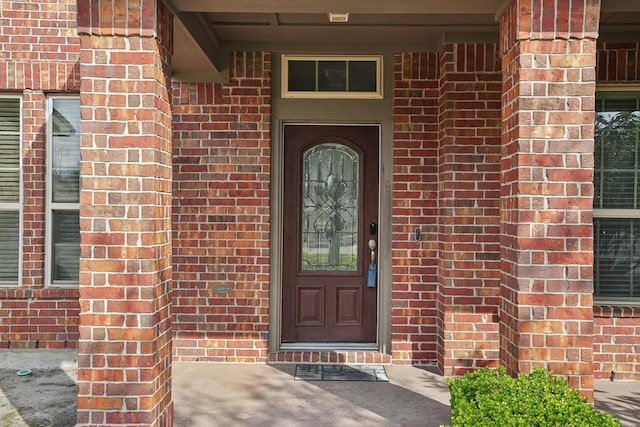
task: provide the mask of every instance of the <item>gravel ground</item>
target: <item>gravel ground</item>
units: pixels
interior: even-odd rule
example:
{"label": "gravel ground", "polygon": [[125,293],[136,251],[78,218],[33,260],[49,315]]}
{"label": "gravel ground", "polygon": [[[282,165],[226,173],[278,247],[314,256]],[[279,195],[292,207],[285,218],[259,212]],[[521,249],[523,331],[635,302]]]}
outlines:
{"label": "gravel ground", "polygon": [[22,376],[18,375],[16,370],[0,369],[0,427],[60,427],[75,426],[76,422],[77,388],[77,369],[70,368],[60,369],[41,369],[33,368],[30,374]]}

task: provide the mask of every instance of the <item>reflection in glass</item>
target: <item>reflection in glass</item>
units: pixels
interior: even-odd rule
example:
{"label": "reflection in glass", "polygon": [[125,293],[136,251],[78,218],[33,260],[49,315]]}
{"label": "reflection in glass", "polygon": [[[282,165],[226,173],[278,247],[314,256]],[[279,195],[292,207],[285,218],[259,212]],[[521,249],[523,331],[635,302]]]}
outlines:
{"label": "reflection in glass", "polygon": [[318,91],[347,91],[346,81],[346,68],[347,64],[346,61],[319,61],[318,66]]}
{"label": "reflection in glass", "polygon": [[79,99],[55,99],[53,103],[52,122],[52,141],[51,152],[52,160],[51,164],[52,170],[52,202],[78,203],[79,199],[80,151],[80,103]]}
{"label": "reflection in glass", "polygon": [[53,235],[52,272],[52,279],[54,283],[59,282],[78,282],[79,276],[80,236],[79,229],[79,212],[76,210],[59,210],[53,212],[53,227],[52,231]]}
{"label": "reflection in glass", "polygon": [[349,69],[349,91],[356,92],[377,92],[377,65],[376,61],[351,61],[348,63]]}
{"label": "reflection in glass", "polygon": [[639,196],[640,160],[640,110],[637,97],[606,98],[597,100],[597,109],[595,129],[595,144],[594,209],[609,209],[606,217],[594,218],[594,281],[595,295],[600,297],[621,298],[640,298],[640,220],[634,217],[640,206]]}
{"label": "reflection in glass", "polygon": [[357,271],[359,209],[359,172],[360,162],[358,154],[350,147],[337,143],[330,142],[317,145],[305,152],[303,156],[302,231],[302,271],[326,270],[335,271]]}
{"label": "reflection in glass", "polygon": [[640,297],[640,223],[639,219],[623,218],[597,218],[594,220],[595,226],[595,243],[596,263],[594,283],[596,296],[607,297]]}
{"label": "reflection in glass", "polygon": [[302,60],[292,60],[288,62],[288,90],[293,91],[316,91],[316,61]]}

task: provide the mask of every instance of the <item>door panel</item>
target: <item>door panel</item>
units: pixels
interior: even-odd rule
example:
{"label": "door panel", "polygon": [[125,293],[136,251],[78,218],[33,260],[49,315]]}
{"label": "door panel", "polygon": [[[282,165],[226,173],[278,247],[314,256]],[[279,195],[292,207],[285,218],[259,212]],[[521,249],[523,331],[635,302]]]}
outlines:
{"label": "door panel", "polygon": [[324,326],[324,288],[322,287],[297,286],[296,291],[298,295],[297,302],[297,311],[298,313],[296,325],[301,326]]}
{"label": "door panel", "polygon": [[284,142],[283,285],[282,342],[375,342],[377,327],[377,288],[367,287],[367,269],[371,258],[368,243],[371,239],[377,240],[376,227],[369,226],[378,222],[378,167],[379,126],[333,126],[287,125],[284,129]]}
{"label": "door panel", "polygon": [[362,302],[361,287],[353,287],[339,286],[336,290],[336,309],[336,325],[362,325]]}

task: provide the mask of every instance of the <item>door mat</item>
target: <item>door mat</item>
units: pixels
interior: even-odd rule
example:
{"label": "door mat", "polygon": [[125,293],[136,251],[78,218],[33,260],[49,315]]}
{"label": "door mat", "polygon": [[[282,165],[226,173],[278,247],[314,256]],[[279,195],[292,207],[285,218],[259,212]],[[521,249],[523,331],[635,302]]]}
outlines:
{"label": "door mat", "polygon": [[368,381],[387,382],[389,381],[383,365],[351,365],[329,364],[297,364],[295,372],[294,380],[313,381]]}

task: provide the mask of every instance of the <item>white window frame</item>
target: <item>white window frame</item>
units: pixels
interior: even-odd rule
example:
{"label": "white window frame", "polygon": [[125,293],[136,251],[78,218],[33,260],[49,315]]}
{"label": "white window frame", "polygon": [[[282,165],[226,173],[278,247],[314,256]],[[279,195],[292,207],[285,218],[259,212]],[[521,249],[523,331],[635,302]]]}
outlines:
{"label": "white window frame", "polygon": [[[593,208],[593,216],[594,220],[597,218],[630,219],[640,218],[640,208],[636,209],[621,209],[615,208],[607,209]],[[599,84],[596,89],[596,99],[598,94],[611,93],[616,93],[623,94],[634,93],[636,99],[640,98],[640,86],[625,84]],[[640,297],[620,297],[594,296],[594,303],[599,304],[624,305],[640,305]],[[596,268],[595,239],[594,237],[594,288],[595,286]]]}
{"label": "white window frame", "polygon": [[17,282],[0,281],[0,287],[4,288],[7,287],[19,287],[22,282],[23,266],[23,243],[22,245],[24,229],[23,210],[23,202],[24,198],[23,191],[23,157],[22,153],[23,137],[23,123],[24,119],[23,108],[23,97],[19,95],[0,95],[0,98],[5,98],[18,99],[19,103],[19,143],[19,150],[20,154],[19,159],[19,202],[7,203],[0,202],[0,210],[5,211],[17,211],[19,220],[18,255],[18,273]]}
{"label": "white window frame", "polygon": [[[281,98],[316,99],[383,99],[383,57],[379,55],[303,55],[283,54],[281,66]],[[372,92],[340,91],[288,91],[289,71],[288,62],[296,60],[311,61],[376,61],[376,83],[377,90]]]}
{"label": "white window frame", "polygon": [[53,108],[54,100],[59,99],[79,99],[79,95],[75,94],[67,95],[56,95],[47,97],[47,115],[46,138],[46,165],[47,169],[46,176],[46,225],[45,274],[45,282],[48,286],[55,287],[79,287],[79,281],[53,281],[53,261],[52,256],[53,252],[52,248],[53,244],[53,212],[62,210],[79,211],[80,207],[80,203],[69,203],[53,202],[52,196],[53,146]]}

